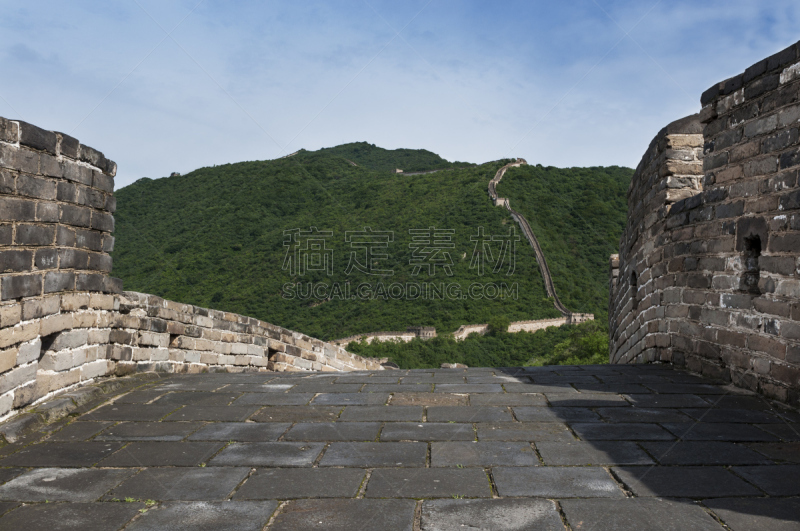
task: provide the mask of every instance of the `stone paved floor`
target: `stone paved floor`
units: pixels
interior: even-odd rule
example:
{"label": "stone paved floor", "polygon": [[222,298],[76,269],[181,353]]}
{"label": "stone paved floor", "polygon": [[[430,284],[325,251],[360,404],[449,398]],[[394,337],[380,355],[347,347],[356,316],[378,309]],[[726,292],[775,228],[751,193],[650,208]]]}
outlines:
{"label": "stone paved floor", "polygon": [[800,530],[800,414],[692,375],[661,366],[592,366],[506,369],[429,370],[307,374],[217,374],[174,376],[156,380],[87,408],[0,450],[0,530],[264,530],[434,530],[479,529],[528,530]]}

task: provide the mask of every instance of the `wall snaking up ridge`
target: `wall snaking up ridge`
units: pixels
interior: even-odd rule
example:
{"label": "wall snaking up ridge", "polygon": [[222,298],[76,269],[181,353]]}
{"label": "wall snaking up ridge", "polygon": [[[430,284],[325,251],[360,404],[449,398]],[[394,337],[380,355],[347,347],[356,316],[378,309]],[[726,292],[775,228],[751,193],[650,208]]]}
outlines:
{"label": "wall snaking up ridge", "polygon": [[660,361],[670,362],[795,405],[800,403],[800,164],[800,42],[750,67],[743,73],[713,86],[702,95],[700,114],[675,122],[660,132],[652,142],[635,173],[628,195],[628,223],[620,243],[620,253],[611,258],[610,358],[613,363]]}
{"label": "wall snaking up ridge", "polygon": [[183,372],[265,370],[331,370],[382,369],[378,361],[349,354],[344,349],[253,318],[165,300],[155,296],[122,291],[122,281],[111,277],[115,202],[113,192],[116,164],[94,149],[65,134],[44,130],[26,123],[0,118],[0,418],[54,392],[98,377],[140,371]]}

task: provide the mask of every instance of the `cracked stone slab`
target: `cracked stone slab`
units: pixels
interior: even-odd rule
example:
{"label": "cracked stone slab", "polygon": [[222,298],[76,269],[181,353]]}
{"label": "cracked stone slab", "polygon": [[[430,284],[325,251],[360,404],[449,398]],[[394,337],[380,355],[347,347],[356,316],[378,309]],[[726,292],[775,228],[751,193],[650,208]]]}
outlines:
{"label": "cracked stone slab", "polygon": [[684,441],[680,442],[644,442],[640,444],[663,465],[746,465],[771,464],[768,459],[741,444],[727,442],[705,441]]}
{"label": "cracked stone slab", "polygon": [[485,393],[483,394],[476,394],[470,395],[470,405],[473,406],[547,406],[547,402],[543,394],[521,393],[502,393],[498,394],[492,393]]}
{"label": "cracked stone slab", "polygon": [[248,502],[244,501],[198,501],[194,502],[170,502],[149,510],[125,529],[132,531],[162,531],[166,529],[173,531],[261,531],[277,507],[277,502],[271,501]]}
{"label": "cracked stone slab", "polygon": [[372,441],[377,438],[382,424],[378,422],[328,422],[326,423],[298,423],[293,426],[284,437],[284,440],[291,441]]}
{"label": "cracked stone slab", "polygon": [[503,393],[503,388],[500,383],[494,384],[477,384],[455,383],[436,383],[434,389],[434,393],[467,393],[471,394],[486,393]]}
{"label": "cracked stone slab", "polygon": [[330,498],[355,497],[366,474],[365,470],[352,468],[298,468],[294,469],[259,469],[236,493],[233,499],[242,500],[286,499],[307,498]]}
{"label": "cracked stone slab", "polygon": [[700,507],[688,501],[682,502],[652,498],[630,498],[617,500],[579,499],[561,500],[561,506],[572,529],[584,531],[639,531],[647,529],[654,529],[660,531],[722,531],[722,527]]}
{"label": "cracked stone slab", "polygon": [[494,480],[500,496],[524,496],[549,498],[576,497],[595,498],[599,497],[608,498],[614,497],[623,498],[624,494],[617,484],[603,468],[592,467],[497,467],[493,469]]}
{"label": "cracked stone slab", "polygon": [[432,468],[416,469],[374,469],[368,482],[365,496],[371,498],[422,498],[465,497],[470,498],[491,497],[492,493],[488,477],[482,469],[475,468],[453,469],[436,469]]}
{"label": "cracked stone slab", "polygon": [[580,393],[570,394],[546,392],[545,395],[550,404],[554,407],[586,407],[599,408],[622,407],[630,407],[630,404],[618,394],[604,393]]}
{"label": "cracked stone slab", "polygon": [[441,441],[456,440],[467,441],[471,441],[475,439],[475,433],[471,424],[459,423],[439,423],[435,422],[413,423],[398,422],[396,423],[387,423],[381,434],[381,441],[432,441],[436,440]]}
{"label": "cracked stone slab", "polygon": [[646,408],[707,408],[712,405],[697,395],[685,394],[626,394],[625,396],[634,406]]}
{"label": "cracked stone slab", "polygon": [[322,393],[317,395],[312,402],[315,405],[385,405],[388,401],[390,395],[386,393]]}
{"label": "cracked stone slab", "polygon": [[377,421],[381,422],[386,421],[422,421],[423,409],[421,406],[347,406],[339,419],[343,421]]}
{"label": "cracked stone slab", "polygon": [[235,443],[228,446],[209,462],[210,466],[288,467],[310,467],[319,455],[324,447],[325,443],[277,442],[254,442],[252,443]]}
{"label": "cracked stone slab", "polygon": [[638,496],[705,498],[733,496],[759,496],[761,492],[722,467],[693,467],[685,466],[667,467],[659,466],[657,467],[619,467],[613,469],[619,478]]}
{"label": "cracked stone slab", "polygon": [[73,442],[84,441],[92,437],[113,424],[113,422],[108,421],[106,422],[73,422],[69,424],[49,437],[48,440],[54,442]]}
{"label": "cracked stone slab", "polygon": [[700,420],[705,423],[744,423],[755,424],[760,423],[767,424],[771,423],[776,424],[783,424],[785,420],[771,412],[767,411],[751,409],[725,409],[717,408],[711,409],[694,408],[690,409],[682,409],[681,412],[696,420]]}
{"label": "cracked stone slab", "polygon": [[440,500],[424,501],[422,505],[421,531],[449,531],[457,529],[465,529],[485,531],[504,529],[509,530],[544,531],[564,530],[555,502],[549,500],[533,499],[449,500]]}
{"label": "cracked stone slab", "polygon": [[301,383],[291,388],[288,392],[291,393],[358,393],[364,385],[362,384],[339,384],[316,382],[311,383]]}
{"label": "cracked stone slab", "polygon": [[663,427],[673,433],[679,438],[686,440],[702,440],[738,442],[778,441],[777,437],[755,426],[735,423],[709,423],[687,422],[685,423],[664,423]]}
{"label": "cracked stone slab", "polygon": [[481,423],[477,424],[478,441],[526,441],[530,442],[539,441],[571,441],[575,440],[565,424],[550,422],[533,422],[529,423]]}
{"label": "cracked stone slab", "polygon": [[329,446],[318,466],[373,467],[425,467],[427,454],[427,443],[419,442],[385,442],[381,443],[361,442],[334,442]]}
{"label": "cracked stone slab", "polygon": [[270,442],[275,441],[290,428],[291,423],[270,423],[214,422],[206,425],[191,435],[188,440],[193,441],[197,440],[218,441],[257,442]]}
{"label": "cracked stone slab", "polygon": [[0,529],[17,530],[80,531],[106,531],[120,528],[138,514],[145,505],[141,503],[56,503],[23,506],[4,515],[0,520]]}
{"label": "cracked stone slab", "polygon": [[483,467],[500,466],[540,466],[539,460],[529,442],[493,442],[432,442],[431,447],[431,467],[442,467],[477,466]]}
{"label": "cracked stone slab", "polygon": [[604,408],[596,408],[597,413],[606,421],[614,423],[652,423],[675,422],[682,422],[687,421],[690,417],[678,410],[662,408],[649,408],[633,407],[623,408],[619,407],[611,408]]}
{"label": "cracked stone slab", "polygon": [[0,461],[0,466],[58,467],[70,467],[91,466],[118,450],[124,445],[119,442],[55,442],[32,445]]}
{"label": "cracked stone slab", "polygon": [[343,408],[339,406],[272,406],[263,408],[259,412],[252,416],[251,420],[258,422],[326,422],[336,420]]}
{"label": "cracked stone slab", "polygon": [[180,441],[201,427],[203,423],[174,423],[152,422],[125,422],[109,428],[94,439],[98,441]]}
{"label": "cracked stone slab", "polygon": [[234,489],[250,472],[250,468],[244,468],[224,467],[226,468],[155,468],[145,469],[135,476],[128,479],[111,491],[105,498],[106,500],[131,498],[145,500],[164,500],[168,501],[181,500],[187,501],[224,500]]}
{"label": "cracked stone slab", "polygon": [[788,442],[786,443],[755,443],[747,445],[752,449],[769,458],[774,460],[791,462],[796,463],[800,463],[800,443],[796,442]]}
{"label": "cracked stone slab", "polygon": [[263,406],[294,406],[307,405],[315,395],[311,393],[245,393],[232,403],[236,406],[256,405]]}
{"label": "cracked stone slab", "polygon": [[725,499],[706,500],[703,504],[708,507],[718,516],[734,531],[764,530],[773,531],[796,531],[800,525],[800,499],[794,498],[729,498]]}
{"label": "cracked stone slab", "polygon": [[115,421],[157,421],[175,410],[181,406],[167,405],[120,404],[113,403],[99,408],[80,417],[81,420],[93,420],[102,421],[106,420]]}
{"label": "cracked stone slab", "polygon": [[514,420],[510,411],[507,407],[487,406],[476,407],[456,406],[451,407],[441,406],[433,406],[427,408],[427,420],[431,422],[465,422],[469,423],[482,422],[511,422]]}
{"label": "cracked stone slab", "polygon": [[536,443],[536,447],[541,455],[546,465],[561,466],[610,465],[643,465],[654,464],[653,460],[634,442],[618,441],[611,442],[607,441],[585,442],[581,441],[561,442],[551,442],[545,441]]}
{"label": "cracked stone slab", "polygon": [[[466,406],[468,401],[468,396],[464,395],[440,393],[410,393],[395,393],[392,397],[390,404],[394,406]],[[490,395],[479,395],[482,396],[492,396]]]}
{"label": "cracked stone slab", "polygon": [[240,396],[241,393],[231,393],[230,392],[172,392],[162,396],[152,403],[154,405],[171,405],[177,407],[184,405],[203,406],[226,406]]}
{"label": "cracked stone slab", "polygon": [[0,500],[9,501],[33,502],[54,501],[89,502],[97,499],[110,489],[134,473],[132,470],[116,469],[45,468],[32,470],[0,486]]}
{"label": "cracked stone slab", "polygon": [[736,466],[731,469],[772,496],[795,496],[800,495],[800,465],[768,465],[766,466]]}
{"label": "cracked stone slab", "polygon": [[0,484],[5,483],[27,471],[25,468],[0,468]]}
{"label": "cracked stone slab", "polygon": [[182,408],[165,418],[164,421],[212,421],[241,422],[247,419],[261,408],[258,406],[208,406],[190,405]]}
{"label": "cracked stone slab", "polygon": [[333,531],[378,530],[411,531],[413,527],[415,508],[415,500],[389,499],[311,499],[291,501],[280,513],[271,527],[271,531],[311,531],[316,530]]}
{"label": "cracked stone slab", "polygon": [[208,459],[225,445],[218,442],[161,442],[146,441],[142,442],[132,442],[124,448],[101,462],[99,466],[110,467],[114,466],[125,467],[168,466],[196,466]]}
{"label": "cracked stone slab", "polygon": [[599,415],[593,411],[587,408],[575,407],[534,407],[521,406],[512,408],[515,416],[519,421],[526,422],[585,422],[600,421]]}

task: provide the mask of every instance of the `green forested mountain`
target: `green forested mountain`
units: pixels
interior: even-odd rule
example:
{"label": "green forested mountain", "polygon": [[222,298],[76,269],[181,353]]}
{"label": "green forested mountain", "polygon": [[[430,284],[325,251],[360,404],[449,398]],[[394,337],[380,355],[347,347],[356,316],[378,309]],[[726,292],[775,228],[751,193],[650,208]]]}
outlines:
{"label": "green forested mountain", "polygon": [[619,167],[562,168],[529,165],[509,169],[497,187],[498,196],[509,198],[511,207],[525,216],[540,243],[550,269],[558,296],[568,309],[575,312],[607,313],[608,297],[608,260],[610,255],[618,252],[620,237],[626,221],[627,207],[626,196],[633,170]]}
{"label": "green forested mountain", "polygon": [[[303,151],[289,158],[201,168],[185,175],[160,179],[143,179],[117,191],[116,244],[113,275],[123,279],[125,289],[157,294],[164,298],[249,315],[326,340],[381,330],[402,330],[411,325],[435,326],[440,334],[455,331],[461,324],[485,322],[499,316],[511,321],[558,316],[546,296],[533,252],[524,240],[517,242],[513,274],[509,275],[510,252],[495,273],[490,262],[499,258],[503,239],[489,242],[473,257],[480,226],[485,239],[519,230],[506,210],[492,206],[485,190],[489,180],[507,160],[459,168],[430,152],[409,150],[387,151],[361,142],[313,152]],[[590,275],[593,290],[604,290],[606,250],[598,248],[605,256],[559,254],[547,255],[560,295],[562,282],[573,283],[598,262],[603,269]],[[582,187],[595,175],[604,180],[627,169],[548,170],[561,173],[560,180],[579,179]],[[625,208],[623,199],[608,199],[612,206],[580,211],[589,224],[599,225],[608,208]],[[580,310],[603,312],[607,303],[598,296],[581,300]],[[389,168],[422,171],[444,167],[451,170],[416,176],[390,174]],[[475,293],[494,295],[491,286],[507,285],[495,298],[469,296],[470,285],[489,286]],[[428,293],[415,296],[413,285],[428,284]],[[503,191],[521,211],[524,204],[510,191]],[[486,269],[480,275],[474,258],[483,258]],[[361,297],[356,296],[358,284],[368,284]],[[308,296],[309,285],[318,287],[317,296]],[[561,259],[578,260],[582,262],[559,265]],[[557,271],[565,271],[571,278],[559,279]],[[577,230],[571,224],[561,225],[563,231]],[[563,238],[584,238],[566,231]],[[309,267],[300,272],[297,259]],[[416,248],[412,236],[425,244]],[[436,289],[451,290],[442,297]],[[554,203],[543,193],[542,201]],[[530,219],[538,236],[540,228]]]}

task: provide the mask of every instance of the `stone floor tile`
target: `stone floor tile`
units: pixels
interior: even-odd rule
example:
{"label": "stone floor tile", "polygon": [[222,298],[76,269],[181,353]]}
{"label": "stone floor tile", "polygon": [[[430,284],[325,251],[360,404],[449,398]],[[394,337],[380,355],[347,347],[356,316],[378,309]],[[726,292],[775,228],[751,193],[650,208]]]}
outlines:
{"label": "stone floor tile", "polygon": [[375,499],[311,499],[292,501],[280,512],[269,531],[352,531],[361,530],[412,531],[416,504],[414,500],[390,499],[383,500]]}
{"label": "stone floor tile", "polygon": [[167,390],[159,389],[147,389],[143,390],[133,391],[117,398],[114,403],[118,404],[135,403],[142,404],[150,402],[169,392]]}
{"label": "stone floor tile", "polygon": [[630,404],[618,394],[604,393],[584,393],[576,394],[552,392],[545,392],[545,395],[550,404],[555,407],[588,407],[599,408],[622,407],[630,407]]}
{"label": "stone floor tile", "polygon": [[646,408],[706,408],[712,405],[697,395],[687,394],[631,394],[624,395],[626,399],[635,406]]}
{"label": "stone floor tile", "polygon": [[190,405],[182,408],[165,418],[164,420],[172,422],[181,421],[211,421],[240,422],[247,419],[260,409],[260,406],[206,406]]}
{"label": "stone floor tile", "polygon": [[219,442],[132,442],[119,451],[103,460],[98,466],[109,467],[182,466],[196,466],[206,461],[225,445]]}
{"label": "stone floor tile", "polygon": [[277,499],[283,500],[299,498],[354,498],[358,492],[366,473],[364,469],[350,468],[305,468],[279,469],[259,469],[236,493],[233,499],[250,500]]}
{"label": "stone floor tile", "polygon": [[688,422],[684,423],[664,423],[662,426],[683,440],[709,440],[737,442],[760,441],[777,441],[778,438],[755,426],[735,423],[719,423]]}
{"label": "stone floor tile", "polygon": [[573,407],[537,407],[520,406],[512,408],[515,416],[519,421],[526,422],[585,422],[600,421],[599,415],[593,411],[587,408]]}
{"label": "stone floor tile", "polygon": [[361,375],[344,375],[346,376],[341,376],[335,379],[334,384],[364,384],[368,383],[377,384],[395,384],[400,382],[401,375],[393,376],[383,376]]}
{"label": "stone floor tile", "polygon": [[388,401],[389,397],[389,393],[340,393],[322,393],[317,395],[312,402],[315,405],[385,405]]}
{"label": "stone floor tile", "polygon": [[770,459],[781,461],[786,461],[794,463],[800,463],[800,442],[789,442],[785,443],[752,443],[747,446]]}
{"label": "stone floor tile", "polygon": [[327,422],[336,420],[343,408],[339,406],[272,406],[270,407],[265,407],[251,417],[251,420],[258,422]]}
{"label": "stone floor tile", "polygon": [[115,423],[108,421],[106,422],[73,422],[69,424],[49,437],[47,441],[54,442],[71,442],[84,441],[92,437],[106,428]]}
{"label": "stone floor tile", "polygon": [[275,441],[289,429],[292,423],[249,423],[235,422],[231,423],[223,422],[216,422],[207,424],[188,438],[191,441],[199,440],[216,441],[257,442],[268,442]]}
{"label": "stone floor tile", "polygon": [[271,393],[284,393],[296,385],[296,382],[287,382],[282,379],[277,379],[260,386],[248,386],[246,392]]}
{"label": "stone floor tile", "polygon": [[217,391],[219,393],[234,393],[238,394],[245,393],[253,393],[262,394],[279,392],[280,393],[284,392],[293,386],[293,384],[286,384],[282,383],[276,384],[237,383],[232,383]]}
{"label": "stone floor tile", "polygon": [[133,474],[134,470],[116,469],[47,468],[32,470],[0,486],[0,500],[9,501],[34,502],[55,501],[88,502],[96,500],[109,490]]}
{"label": "stone floor tile", "polygon": [[482,467],[501,466],[539,466],[540,463],[530,443],[524,442],[502,442],[498,441],[480,442],[462,442],[432,442],[431,447],[431,467],[454,467],[463,466],[467,467],[478,466]]}
{"label": "stone floor tile", "polygon": [[339,418],[344,421],[422,421],[423,407],[419,406],[347,406]]}
{"label": "stone floor tile", "polygon": [[682,422],[690,420],[689,416],[676,409],[662,408],[652,408],[630,407],[625,408],[617,407],[612,408],[597,408],[596,411],[605,420],[611,422],[638,423]]}
{"label": "stone floor tile", "polygon": [[488,497],[492,496],[491,488],[489,480],[483,469],[475,468],[452,469],[448,468],[399,469],[392,468],[384,469],[378,468],[373,471],[368,481],[365,496],[371,498],[438,498],[465,497],[469,498]]}
{"label": "stone floor tile", "polygon": [[640,496],[695,498],[704,498],[734,496],[761,496],[761,492],[722,467],[693,467],[681,466],[669,467],[657,466],[655,467],[614,467],[614,472],[628,487],[635,495]]}
{"label": "stone floor tile", "polygon": [[471,406],[547,406],[547,402],[543,394],[525,393],[482,393],[470,395],[469,401]]}
{"label": "stone floor tile", "polygon": [[556,531],[564,529],[558,512],[553,501],[537,499],[493,499],[489,500],[477,499],[463,500],[443,499],[439,500],[424,501],[422,505],[421,524],[421,531],[446,531],[464,529],[479,531],[511,530],[540,531]]}
{"label": "stone floor tile", "polygon": [[708,395],[722,395],[728,392],[724,387],[716,385],[700,383],[692,383],[684,384],[668,382],[658,383],[647,382],[643,385],[658,393],[671,394],[685,394]]}
{"label": "stone floor tile", "polygon": [[[468,396],[464,395],[439,393],[394,393],[391,398],[390,405],[395,406],[466,406],[468,403]],[[496,394],[482,394],[477,396],[501,396]]]}
{"label": "stone floor tile", "polygon": [[655,463],[636,443],[623,441],[600,441],[586,442],[582,441],[562,442],[555,442],[543,441],[535,444],[544,461],[545,465],[567,465],[574,466],[597,465],[643,465]]}
{"label": "stone floor tile", "polygon": [[297,423],[284,435],[284,440],[291,441],[374,441],[378,436],[381,426],[381,422],[328,422],[318,423]]}
{"label": "stone floor tile", "polygon": [[653,392],[642,384],[638,383],[621,382],[615,383],[597,383],[589,382],[583,383],[579,382],[572,385],[581,393],[589,393],[593,392],[619,394],[627,394],[631,393],[644,394],[648,393],[652,394]]}
{"label": "stone floor tile", "polygon": [[595,422],[593,423],[575,423],[571,425],[576,434],[582,439],[587,440],[674,440],[675,438],[671,433],[656,424],[646,423],[616,423],[612,424]]}
{"label": "stone floor tile", "polygon": [[151,404],[154,405],[171,405],[176,407],[184,405],[205,406],[225,406],[229,404],[242,394],[238,393],[225,392],[228,390],[223,390],[219,392],[171,392],[162,396]]}
{"label": "stone floor tile", "polygon": [[[728,409],[745,409],[767,411],[774,410],[773,406],[763,397],[755,395],[744,395],[731,394],[723,396],[711,396],[706,398],[717,408]],[[688,407],[696,407],[694,406],[685,406]]]}
{"label": "stone floor tile", "polygon": [[212,378],[175,378],[160,384],[155,385],[152,389],[167,391],[214,391],[222,388],[230,382],[225,381]]}
{"label": "stone floor tile", "polygon": [[235,400],[232,405],[237,406],[257,405],[264,406],[290,406],[307,405],[315,395],[312,393],[245,393]]}
{"label": "stone floor tile", "polygon": [[748,531],[753,530],[776,531],[797,531],[800,527],[800,499],[796,498],[724,498],[704,501],[704,505],[708,507],[733,531]]}
{"label": "stone floor tile", "polygon": [[492,472],[499,496],[524,496],[548,498],[593,497],[624,497],[624,493],[610,476],[603,468],[595,467],[495,467]]}
{"label": "stone floor tile", "polygon": [[785,424],[756,424],[755,426],[760,429],[785,441],[800,441],[800,424],[794,423],[789,423]]}
{"label": "stone floor tile", "polygon": [[504,393],[503,388],[501,384],[477,384],[455,383],[436,383],[434,387],[434,393],[467,393],[471,394],[486,393]]}
{"label": "stone floor tile", "polygon": [[100,441],[180,441],[201,427],[204,424],[196,422],[173,423],[161,422],[122,422],[106,430],[93,440]]}
{"label": "stone floor tile", "polygon": [[437,422],[411,423],[398,422],[386,424],[380,436],[381,441],[399,441],[403,440],[412,441],[447,441],[451,440],[470,441],[475,440],[475,434],[472,424],[466,423],[441,423]]}
{"label": "stone floor tile", "polygon": [[85,421],[91,420],[100,421],[157,421],[176,410],[180,406],[168,405],[119,404],[113,403],[99,408],[80,417],[80,420]]}
{"label": "stone floor tile", "polygon": [[127,527],[126,531],[215,531],[261,531],[277,507],[277,502],[271,501],[248,502],[244,501],[218,501],[212,502],[199,501],[195,502],[170,502],[149,510]]}
{"label": "stone floor tile", "polygon": [[507,393],[539,393],[568,394],[578,394],[578,391],[568,384],[564,383],[554,384],[539,384],[507,383],[502,385]]}
{"label": "stone floor tile", "polygon": [[0,461],[0,466],[59,467],[70,467],[91,466],[121,448],[124,443],[116,442],[55,442],[32,445]]}
{"label": "stone floor tile", "polygon": [[365,384],[361,392],[368,393],[433,393],[433,383],[408,384]]}
{"label": "stone floor tile", "polygon": [[381,443],[367,442],[334,442],[328,448],[318,466],[371,467],[426,467],[427,443],[421,442],[385,442]]}
{"label": "stone floor tile", "polygon": [[24,468],[0,468],[0,485],[8,481],[9,481],[25,472],[27,470]]}
{"label": "stone floor tile", "polygon": [[357,393],[360,391],[364,384],[339,384],[316,382],[308,383],[299,384],[289,389],[288,393]]}
{"label": "stone floor tile", "polygon": [[427,420],[431,422],[511,422],[514,420],[510,410],[506,407],[488,406],[471,407],[461,406],[432,406],[427,408]]}
{"label": "stone floor tile", "polygon": [[736,466],[731,469],[772,496],[796,496],[800,495],[800,465],[793,465],[740,466]]}
{"label": "stone floor tile", "polygon": [[14,510],[0,518],[0,530],[53,531],[105,531],[119,529],[135,516],[139,514],[139,510],[146,506],[142,503],[53,503],[47,504],[26,505]]}
{"label": "stone floor tile", "polygon": [[209,462],[209,466],[292,467],[310,467],[324,448],[325,443],[279,442],[255,442],[251,443],[235,443],[228,446]]}
{"label": "stone floor tile", "polygon": [[770,464],[770,461],[742,444],[713,441],[682,441],[680,442],[642,442],[641,445],[663,465],[741,465]]}
{"label": "stone floor tile", "polygon": [[224,500],[250,472],[249,468],[244,467],[170,468],[147,468],[135,476],[128,479],[111,491],[104,499],[120,499],[131,498],[143,500],[173,501],[178,500],[190,501],[217,500]]}
{"label": "stone floor tile", "polygon": [[723,531],[722,527],[700,507],[688,501],[682,502],[652,498],[629,498],[617,500],[579,499],[561,500],[561,506],[572,529],[584,531],[641,531],[645,530],[660,531]]}
{"label": "stone floor tile", "polygon": [[705,423],[722,423],[779,424],[784,424],[785,421],[771,412],[767,411],[751,409],[693,408],[691,409],[682,409],[681,412],[696,420],[700,420]]}
{"label": "stone floor tile", "polygon": [[525,441],[529,442],[540,441],[571,441],[575,440],[565,424],[553,422],[528,422],[524,423],[481,423],[477,424],[478,441]]}

